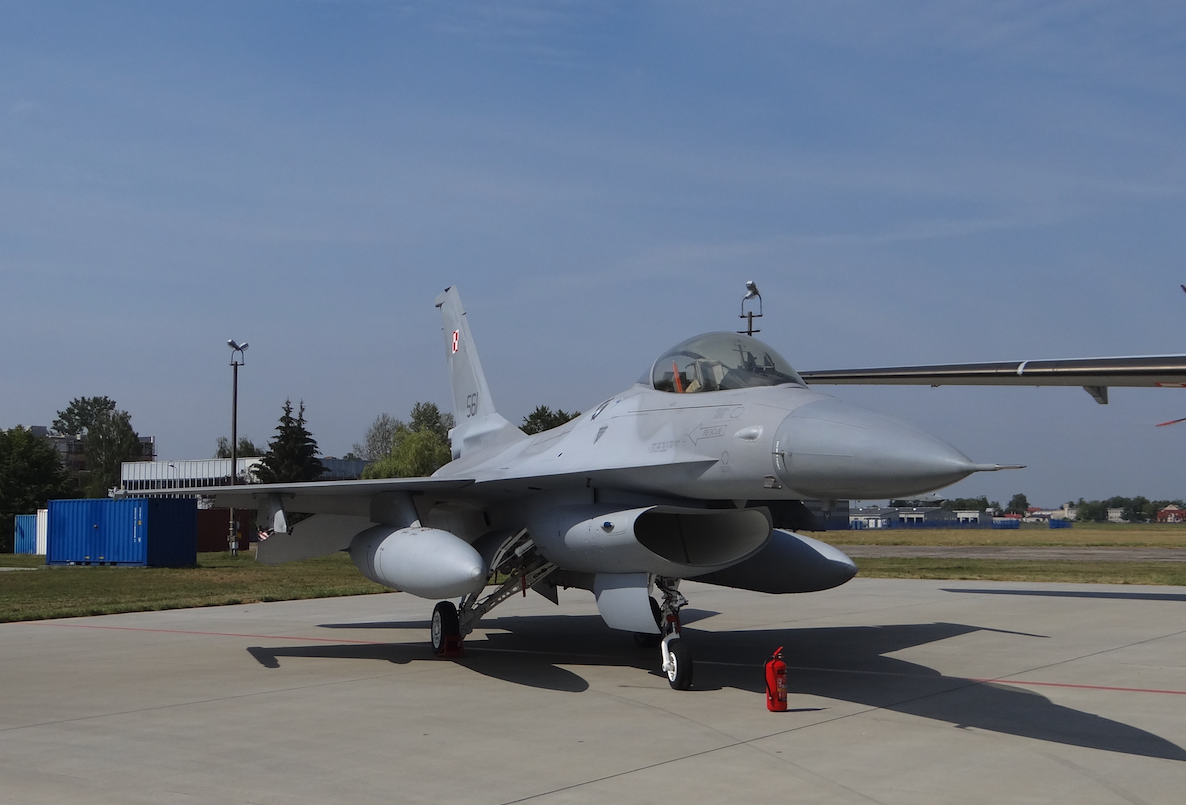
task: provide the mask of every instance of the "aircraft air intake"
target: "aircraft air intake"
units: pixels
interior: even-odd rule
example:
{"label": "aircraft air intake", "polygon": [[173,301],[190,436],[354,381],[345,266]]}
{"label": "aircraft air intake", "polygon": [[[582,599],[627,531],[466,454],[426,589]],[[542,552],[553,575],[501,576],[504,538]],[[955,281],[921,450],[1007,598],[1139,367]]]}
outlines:
{"label": "aircraft air intake", "polygon": [[541,512],[531,519],[529,530],[540,551],[550,561],[572,570],[597,573],[651,573],[668,576],[688,577],[721,569],[742,561],[762,549],[770,539],[772,527],[768,513],[761,509],[697,509],[668,506],[655,506],[626,510],[611,510],[595,506],[566,506]]}

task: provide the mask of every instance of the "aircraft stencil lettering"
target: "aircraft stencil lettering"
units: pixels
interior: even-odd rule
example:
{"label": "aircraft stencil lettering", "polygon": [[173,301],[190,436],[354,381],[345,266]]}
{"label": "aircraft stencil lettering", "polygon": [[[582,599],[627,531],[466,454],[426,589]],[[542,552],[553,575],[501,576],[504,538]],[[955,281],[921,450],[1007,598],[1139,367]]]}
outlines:
{"label": "aircraft stencil lettering", "polygon": [[[589,589],[606,624],[660,649],[661,664],[673,688],[687,689],[692,683],[692,659],[680,629],[679,612],[688,602],[678,589],[683,578],[767,593],[802,593],[838,587],[856,575],[856,565],[839,549],[799,532],[813,529],[814,518],[802,501],[909,497],[944,487],[977,472],[1009,468],[974,462],[953,447],[905,423],[844,402],[807,385],[811,383],[986,383],[1089,386],[1102,403],[1107,386],[1186,383],[1186,356],[1075,361],[1028,361],[1024,374],[1012,363],[798,374],[774,349],[747,334],[709,333],[688,339],[659,356],[635,385],[556,429],[529,436],[496,412],[458,293],[451,287],[436,299],[443,321],[457,425],[450,433],[453,460],[430,477],[225,487],[213,493],[217,505],[259,509],[261,526],[274,534],[258,548],[259,561],[275,563],[347,550],[364,575],[379,583],[439,602],[432,615],[431,640],[437,653],[455,652],[486,612],[528,587],[555,602],[558,587]],[[287,511],[312,514],[288,531]]]}
{"label": "aircraft stencil lettering", "polygon": [[699,440],[713,438],[723,436],[725,433],[726,425],[721,425],[707,426],[702,424],[687,436],[693,443],[697,443]]}

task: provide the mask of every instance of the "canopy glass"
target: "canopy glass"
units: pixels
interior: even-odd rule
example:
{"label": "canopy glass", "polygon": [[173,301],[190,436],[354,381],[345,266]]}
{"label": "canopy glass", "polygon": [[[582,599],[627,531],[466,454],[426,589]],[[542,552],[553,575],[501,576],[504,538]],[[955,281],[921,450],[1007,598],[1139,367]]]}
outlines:
{"label": "canopy glass", "polygon": [[803,381],[787,361],[770,347],[757,339],[742,334],[717,332],[700,335],[686,340],[667,351],[653,364],[650,381],[656,390],[678,393],[692,393],[786,384],[791,383],[804,385]]}

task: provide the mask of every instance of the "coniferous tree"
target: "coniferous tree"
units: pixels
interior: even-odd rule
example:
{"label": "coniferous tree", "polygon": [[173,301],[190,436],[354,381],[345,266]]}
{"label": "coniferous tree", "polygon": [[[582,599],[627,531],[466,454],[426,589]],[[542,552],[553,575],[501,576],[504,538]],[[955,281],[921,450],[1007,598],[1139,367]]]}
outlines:
{"label": "coniferous tree", "polygon": [[427,430],[432,432],[447,443],[449,431],[456,425],[452,413],[442,413],[437,405],[431,402],[417,402],[412,407],[408,426],[409,430],[415,432]]}
{"label": "coniferous tree", "polygon": [[305,425],[303,400],[300,404],[297,417],[293,418],[291,400],[286,400],[275,438],[269,442],[269,449],[255,469],[256,477],[263,483],[285,483],[315,480],[322,475],[324,468],[317,456],[319,451],[316,442]]}
{"label": "coniferous tree", "polygon": [[551,410],[548,406],[540,405],[530,414],[524,418],[521,428],[527,435],[536,434],[559,426],[579,416],[579,412],[566,412],[561,409]]}

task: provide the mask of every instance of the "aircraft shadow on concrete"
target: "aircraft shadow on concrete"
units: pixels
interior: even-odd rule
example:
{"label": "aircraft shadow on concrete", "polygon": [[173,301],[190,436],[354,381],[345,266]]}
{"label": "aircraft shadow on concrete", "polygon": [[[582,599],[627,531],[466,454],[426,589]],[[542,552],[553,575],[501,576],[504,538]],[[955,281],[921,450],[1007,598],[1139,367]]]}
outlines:
{"label": "aircraft shadow on concrete", "polygon": [[[909,648],[980,631],[981,627],[946,623],[878,626],[709,632],[687,627],[684,633],[696,662],[693,691],[732,688],[759,694],[764,693],[763,665],[775,647],[782,646],[789,667],[788,687],[793,711],[796,696],[809,695],[941,721],[962,729],[977,729],[1100,750],[1186,762],[1186,750],[1152,733],[1112,720],[1055,704],[1040,694],[1024,688],[943,675],[927,667],[885,655]],[[608,629],[598,615],[484,618],[480,627],[486,638],[466,642],[466,657],[452,661],[475,672],[511,683],[577,694],[588,689],[588,682],[571,668],[592,665],[614,665],[659,674],[658,648],[636,648],[630,636]],[[415,630],[426,636],[423,643],[321,645],[248,649],[260,664],[275,669],[283,658],[373,659],[402,664],[418,661],[442,662],[427,645],[427,621],[324,624],[331,629]],[[684,626],[716,613],[685,608]]]}

